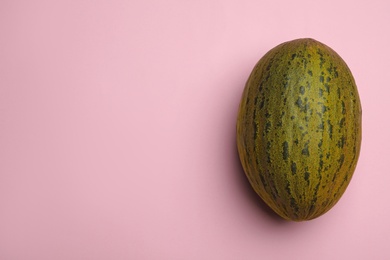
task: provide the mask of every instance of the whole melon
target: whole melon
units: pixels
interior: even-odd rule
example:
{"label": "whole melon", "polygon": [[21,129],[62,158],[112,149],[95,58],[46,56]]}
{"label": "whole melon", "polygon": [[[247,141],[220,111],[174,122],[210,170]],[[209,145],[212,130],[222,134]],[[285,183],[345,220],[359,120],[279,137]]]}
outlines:
{"label": "whole melon", "polygon": [[238,152],[245,173],[252,187],[268,206],[284,219],[296,221],[302,221],[316,218],[327,212],[336,204],[347,188],[356,167],[360,151],[362,131],[362,111],[358,91],[352,73],[341,57],[333,50],[321,42],[308,38],[285,42],[275,47],[265,54],[255,66],[248,79],[240,103],[236,128]]}

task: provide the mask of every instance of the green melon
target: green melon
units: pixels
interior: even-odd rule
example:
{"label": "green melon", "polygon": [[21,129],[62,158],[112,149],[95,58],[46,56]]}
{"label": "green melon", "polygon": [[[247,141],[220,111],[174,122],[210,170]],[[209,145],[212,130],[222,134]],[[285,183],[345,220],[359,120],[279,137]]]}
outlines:
{"label": "green melon", "polygon": [[361,124],[362,112],[358,91],[350,69],[340,56],[328,46],[312,39],[298,39],[278,45],[265,54],[256,65],[251,73],[244,89],[239,109],[237,123],[237,143],[240,160],[246,175],[252,187],[268,206],[284,219],[298,221],[308,220],[318,217],[331,209],[345,192],[355,170],[360,152],[362,128]]}

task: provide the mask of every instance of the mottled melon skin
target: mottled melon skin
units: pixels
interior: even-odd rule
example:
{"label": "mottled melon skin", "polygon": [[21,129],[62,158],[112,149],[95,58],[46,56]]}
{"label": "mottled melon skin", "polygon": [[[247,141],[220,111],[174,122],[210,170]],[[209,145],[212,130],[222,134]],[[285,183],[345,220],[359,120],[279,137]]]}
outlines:
{"label": "mottled melon skin", "polygon": [[268,206],[284,219],[296,221],[310,220],[322,215],[334,206],[347,188],[356,167],[360,151],[362,129],[361,125],[362,113],[358,91],[350,69],[338,54],[329,47],[315,40],[306,38],[294,40],[280,44],[265,54],[255,66],[246,84],[239,108],[237,123],[237,143],[240,160],[246,175],[252,187]]}

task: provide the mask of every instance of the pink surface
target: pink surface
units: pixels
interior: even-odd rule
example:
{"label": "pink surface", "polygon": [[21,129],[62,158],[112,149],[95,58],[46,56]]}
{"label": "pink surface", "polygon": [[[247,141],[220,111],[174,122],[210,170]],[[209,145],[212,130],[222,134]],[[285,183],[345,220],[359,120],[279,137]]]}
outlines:
{"label": "pink surface", "polygon": [[[178,0],[160,1],[20,1],[2,0],[0,4],[0,260],[126,259],[390,259],[389,243],[390,237],[389,111],[390,1],[263,1],[182,1]],[[245,82],[254,65],[265,52],[279,43],[301,37],[312,37],[329,45],[345,59],[355,76],[363,106],[363,140],[361,156],[352,182],[339,203],[327,214],[315,220],[303,223],[285,222],[272,213],[253,193],[239,164],[235,143],[235,123],[238,105]]]}

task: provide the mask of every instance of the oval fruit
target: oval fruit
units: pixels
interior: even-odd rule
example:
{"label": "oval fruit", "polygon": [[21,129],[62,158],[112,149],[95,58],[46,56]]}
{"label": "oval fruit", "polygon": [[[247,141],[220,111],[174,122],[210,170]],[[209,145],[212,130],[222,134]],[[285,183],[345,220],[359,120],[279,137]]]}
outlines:
{"label": "oval fruit", "polygon": [[263,56],[253,69],[245,87],[240,104],[237,122],[237,143],[240,160],[246,175],[252,187],[268,206],[284,219],[297,221],[310,220],[323,214],[334,206],[347,188],[355,169],[359,157],[361,141],[361,118],[362,114],[359,96],[355,81],[349,68],[339,55],[329,47],[313,39],[299,39],[279,44]]}

